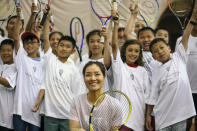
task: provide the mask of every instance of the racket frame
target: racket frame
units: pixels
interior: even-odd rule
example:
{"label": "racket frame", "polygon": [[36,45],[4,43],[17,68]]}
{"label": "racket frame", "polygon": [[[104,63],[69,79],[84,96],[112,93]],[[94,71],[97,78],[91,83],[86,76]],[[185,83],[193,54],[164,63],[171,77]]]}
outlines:
{"label": "racket frame", "polygon": [[110,90],[108,91],[107,91],[103,93],[98,97],[93,105],[89,115],[89,131],[94,131],[92,121],[93,113],[94,109],[96,106],[98,102],[101,98],[107,94],[112,93],[110,92],[118,93],[124,96],[127,100],[129,104],[129,112],[126,119],[123,123],[118,130],[120,130],[128,121],[131,114],[131,101],[130,101],[128,96],[124,93],[118,90]]}
{"label": "racket frame", "polygon": [[[148,27],[151,27],[152,23],[156,22],[155,21],[159,16],[159,10],[160,6],[158,0],[154,0],[157,6],[157,12],[154,18],[155,19],[151,19],[149,20],[143,16],[141,12],[139,10],[139,13],[141,17]],[[140,0],[136,0],[138,1]]]}
{"label": "racket frame", "polygon": [[[171,0],[167,0],[168,6],[169,9],[176,18],[177,19],[179,24],[181,27],[181,35],[183,35],[185,26],[185,21],[186,23],[187,18],[192,11],[193,11],[195,3],[195,1],[197,1],[197,0],[193,0],[192,1],[192,7],[190,11],[182,16],[176,15],[178,14],[174,12],[171,6]],[[180,18],[178,17],[184,17],[184,23],[182,23]]]}
{"label": "racket frame", "polygon": [[85,37],[84,27],[82,22],[80,18],[78,17],[73,17],[70,23],[70,35],[73,39],[74,37],[73,38],[72,24],[75,19],[77,19],[79,21],[82,29],[82,38],[80,47],[77,46],[77,45],[76,43],[76,48],[79,56],[80,62],[82,62],[82,50]]}

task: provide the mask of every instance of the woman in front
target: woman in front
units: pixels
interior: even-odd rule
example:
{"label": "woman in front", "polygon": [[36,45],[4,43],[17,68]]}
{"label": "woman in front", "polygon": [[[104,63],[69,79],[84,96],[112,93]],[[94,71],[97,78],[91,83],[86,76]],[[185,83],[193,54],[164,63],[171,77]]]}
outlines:
{"label": "woman in front", "polygon": [[[103,92],[103,85],[105,78],[105,68],[103,64],[99,62],[95,62],[91,61],[87,63],[83,69],[83,71],[84,81],[89,93],[83,94],[81,95],[75,98],[74,98],[70,111],[70,130],[73,131],[84,131],[88,129],[89,127],[89,114],[93,104],[94,104],[96,100]],[[120,126],[122,121],[122,115],[120,111],[120,105],[116,99],[108,95],[106,95],[104,99],[95,107],[93,114],[93,127],[95,131],[99,130],[99,131],[103,130],[101,131],[117,130],[117,126]]]}

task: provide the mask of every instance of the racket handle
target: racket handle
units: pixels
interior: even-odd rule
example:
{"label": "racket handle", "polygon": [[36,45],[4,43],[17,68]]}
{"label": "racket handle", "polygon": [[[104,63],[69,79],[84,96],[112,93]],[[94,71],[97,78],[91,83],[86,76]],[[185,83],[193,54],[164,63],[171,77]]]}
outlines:
{"label": "racket handle", "polygon": [[104,36],[101,36],[100,41],[100,43],[104,43],[105,41],[105,40]]}
{"label": "racket handle", "polygon": [[33,2],[35,5],[36,7],[38,2],[37,0],[33,0]]}
{"label": "racket handle", "polygon": [[[20,11],[19,14],[20,20],[24,21],[24,17],[22,11]],[[19,1],[15,4],[20,7],[21,7],[21,2]]]}
{"label": "racket handle", "polygon": [[43,16],[40,24],[39,27],[40,28],[43,26],[46,20],[47,16],[49,12],[49,7],[46,12],[45,12]]}
{"label": "racket handle", "polygon": [[[116,1],[117,0],[113,0],[113,4],[112,2],[113,7],[113,11],[116,12],[117,12],[118,4]],[[114,16],[113,19],[114,20],[118,20],[118,17]]]}

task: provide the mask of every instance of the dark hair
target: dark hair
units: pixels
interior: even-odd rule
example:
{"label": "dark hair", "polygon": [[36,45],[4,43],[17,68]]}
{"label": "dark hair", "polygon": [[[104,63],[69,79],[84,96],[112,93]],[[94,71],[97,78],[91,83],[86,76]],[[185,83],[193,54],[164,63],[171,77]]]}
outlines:
{"label": "dark hair", "polygon": [[97,35],[101,36],[101,31],[96,29],[91,31],[87,34],[86,39],[87,44],[89,44],[89,40],[92,35]]}
{"label": "dark hair", "polygon": [[154,39],[152,42],[151,40],[150,46],[150,50],[152,54],[152,49],[153,45],[154,45],[159,42],[163,42],[165,45],[169,46],[169,45],[164,39],[160,38],[158,38]]}
{"label": "dark hair", "polygon": [[1,27],[0,30],[2,37],[6,36],[5,35],[5,33],[3,29]]}
{"label": "dark hair", "polygon": [[13,48],[11,49],[14,49],[14,41],[10,39],[6,39],[2,41],[0,45],[0,51],[3,45],[9,45]]}
{"label": "dark hair", "polygon": [[167,28],[163,27],[157,27],[155,30],[155,36],[156,34],[159,30],[164,30],[168,33],[168,37],[170,40],[170,34]]}
{"label": "dark hair", "polygon": [[[17,19],[18,16],[15,15],[10,17],[9,18],[7,22],[7,26],[9,22],[13,19]],[[24,26],[24,20],[21,20],[22,26],[23,28]]]}
{"label": "dark hair", "polygon": [[135,45],[135,44],[139,46],[140,48],[140,52],[139,57],[135,63],[136,64],[140,66],[144,66],[143,58],[142,49],[141,43],[137,40],[131,39],[133,40],[129,40],[124,43],[121,49],[121,58],[124,63],[126,62],[126,50],[129,45]]}
{"label": "dark hair", "polygon": [[95,65],[99,67],[104,77],[107,75],[105,73],[106,69],[105,71],[105,67],[101,62],[95,61],[90,61],[84,66],[83,71],[83,76],[85,76],[85,72],[87,68],[88,67],[95,64]]}
{"label": "dark hair", "polygon": [[141,32],[146,31],[148,30],[152,32],[155,37],[155,33],[154,29],[153,29],[150,27],[144,27],[138,31],[137,37],[139,40],[139,36]]}
{"label": "dark hair", "polygon": [[72,43],[73,49],[76,47],[76,42],[72,37],[68,36],[62,36],[64,37],[60,37],[62,38],[60,39],[58,44],[62,41],[64,40],[69,41]]}
{"label": "dark hair", "polygon": [[31,40],[31,41],[35,39],[38,41],[39,44],[39,41],[36,36],[30,35],[26,37],[23,39],[23,45],[25,40],[26,41]]}
{"label": "dark hair", "polygon": [[[86,41],[89,46],[89,40],[92,35],[96,35],[101,36],[101,31],[96,29],[91,31],[87,34],[86,39]],[[91,58],[92,54],[93,53],[89,51],[89,58]],[[104,49],[102,52],[103,55],[104,51]]]}
{"label": "dark hair", "polygon": [[53,31],[55,32],[51,32],[49,35],[49,40],[51,40],[51,38],[54,34],[58,34],[62,37],[63,37],[63,33],[62,33],[58,31]]}
{"label": "dark hair", "polygon": [[123,31],[126,29],[123,27],[119,27],[118,30],[118,32]]}

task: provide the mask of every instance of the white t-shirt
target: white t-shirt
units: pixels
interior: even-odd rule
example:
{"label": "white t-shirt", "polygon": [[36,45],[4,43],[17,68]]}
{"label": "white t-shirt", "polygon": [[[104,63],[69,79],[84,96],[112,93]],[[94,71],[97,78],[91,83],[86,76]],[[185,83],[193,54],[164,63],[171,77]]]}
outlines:
{"label": "white t-shirt", "polygon": [[73,63],[68,61],[64,63],[61,62],[55,55],[51,54],[50,57],[47,57],[48,60],[44,60],[46,61],[45,67],[46,69],[46,73],[44,81],[42,88],[45,89],[45,93],[43,109],[41,110],[41,114],[45,114],[47,116],[60,119],[69,119],[70,105],[74,96],[81,94],[82,91],[83,93],[84,87],[83,88],[82,85],[80,74],[78,70]]}
{"label": "white t-shirt", "polygon": [[[79,59],[77,60],[76,65],[78,68],[81,74],[81,75],[83,79],[83,69],[86,64],[91,61],[95,61],[93,62],[97,61],[103,63],[104,63],[104,58],[101,58],[97,60],[93,60],[88,57],[86,56],[88,55],[84,55],[83,57],[83,61],[81,62],[79,62]],[[110,67],[106,72],[106,78],[103,86],[103,90],[105,91],[109,90],[109,87],[110,89],[113,85],[113,77],[112,70]],[[83,82],[83,86],[86,87],[84,81]],[[87,88],[86,91],[84,92],[87,92]]]}
{"label": "white t-shirt", "polygon": [[143,51],[143,55],[144,61],[145,62],[144,66],[147,71],[149,78],[149,83],[150,85],[148,89],[147,90],[147,97],[148,95],[147,100],[150,96],[151,90],[152,85],[151,87],[152,81],[152,72],[161,65],[161,63],[157,61],[152,57],[152,53],[149,51]]}
{"label": "white t-shirt", "polygon": [[192,96],[190,85],[186,69],[186,63],[187,59],[185,50],[184,49],[182,44],[181,43],[178,47],[176,52],[172,54],[171,59],[166,63],[161,65],[158,69],[153,72],[153,79],[151,96],[149,100],[148,104],[153,105],[154,105],[154,107],[153,111],[155,115],[156,126],[156,130],[158,130],[179,122],[187,119],[195,115],[196,114],[193,101]]}
{"label": "white t-shirt", "polygon": [[114,79],[114,88],[121,91],[127,95],[128,95],[129,99],[130,99],[132,108],[131,112],[131,116],[128,121],[126,125],[127,126],[130,128],[131,128],[136,131],[144,131],[144,123],[145,107],[146,91],[148,88],[149,84],[149,80],[147,72],[144,67],[139,66],[136,68],[129,67],[127,64],[123,63],[121,58],[120,57],[120,53],[118,50],[116,60],[112,60],[112,67]]}
{"label": "white t-shirt", "polygon": [[13,113],[14,95],[14,89],[16,85],[16,79],[17,73],[16,69],[15,64],[8,65],[6,64],[2,64],[1,66],[0,64],[0,69],[1,77],[5,78],[9,83],[11,87],[9,88],[6,87],[0,84],[0,126],[5,127],[11,129],[13,129]]}
{"label": "white t-shirt", "polygon": [[[188,74],[189,78],[192,91],[192,93],[197,93],[197,68],[196,69],[197,65],[197,37],[193,37],[191,34],[188,41],[189,45],[188,43],[188,54],[187,69]],[[178,46],[182,38],[181,36],[180,39],[179,37],[176,44],[176,48]]]}
{"label": "white t-shirt", "polygon": [[[100,105],[94,108],[93,113],[92,121],[93,127],[95,131],[110,131],[110,128],[113,126],[120,126],[122,123],[122,117],[121,106],[120,102],[116,99],[108,95],[107,95]],[[74,98],[73,102],[71,106],[70,115],[70,120],[74,120],[80,122],[80,127],[86,130],[89,129],[89,116],[92,106],[93,105],[90,105],[87,99],[87,94],[83,94],[79,96],[75,98]]]}
{"label": "white t-shirt", "polygon": [[37,126],[40,126],[40,120],[39,111],[37,112],[33,112],[31,111],[33,108],[38,97],[40,89],[41,89],[41,85],[43,81],[45,72],[44,62],[41,58],[41,61],[38,61],[34,60],[26,55],[26,53],[23,47],[21,45],[17,53],[15,61],[17,70],[18,71],[17,82],[14,100],[14,114],[20,115],[22,120]]}

